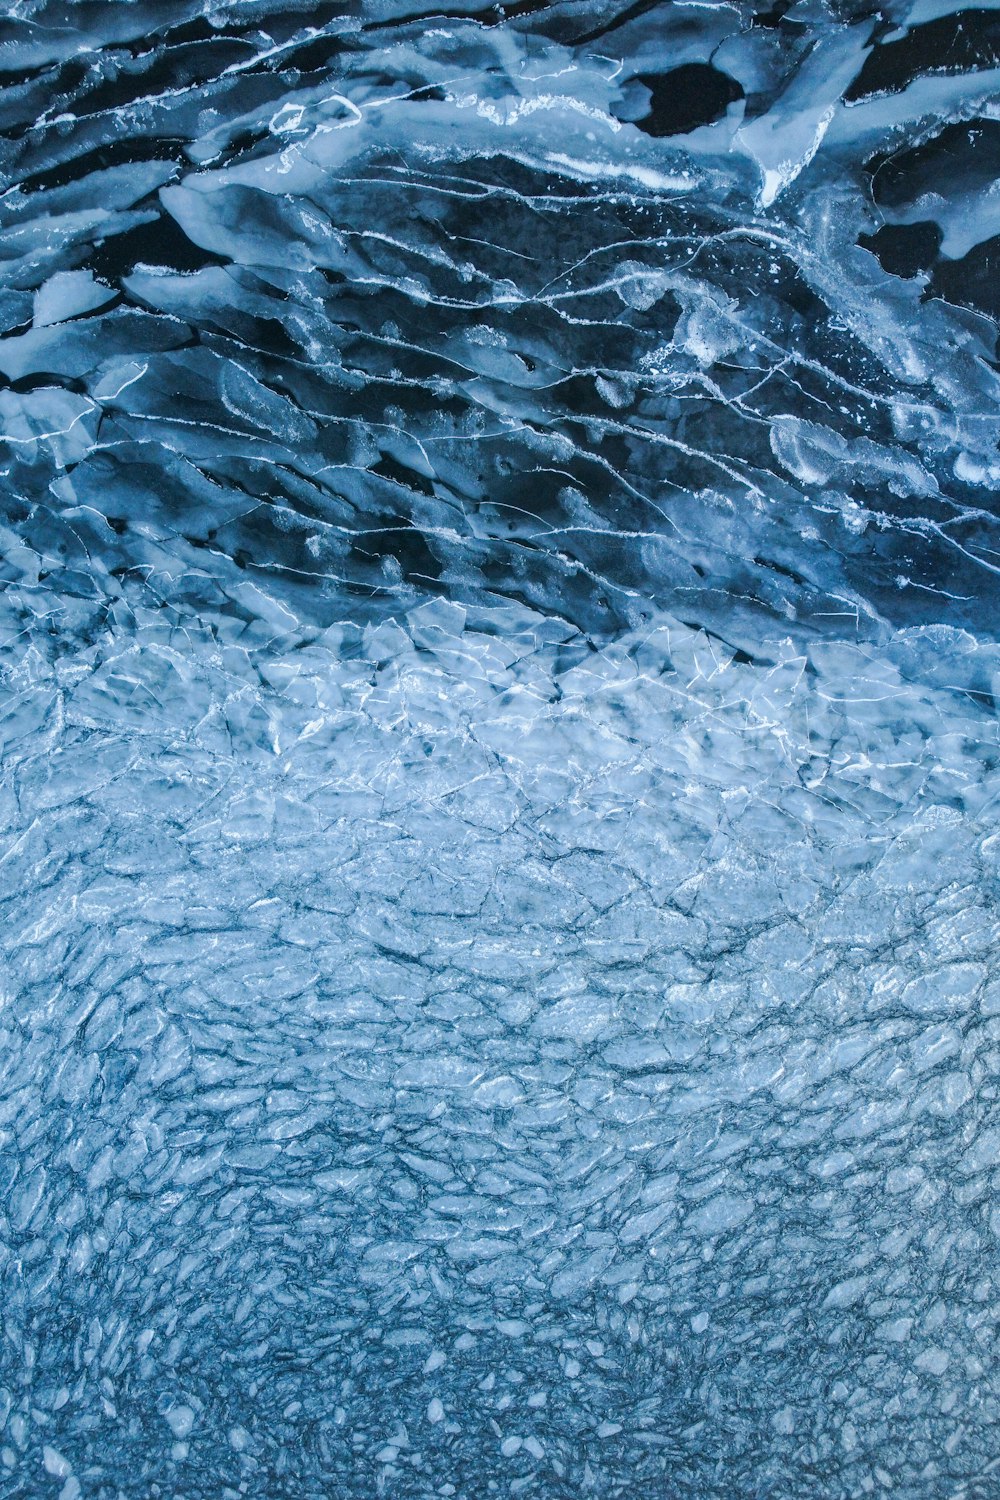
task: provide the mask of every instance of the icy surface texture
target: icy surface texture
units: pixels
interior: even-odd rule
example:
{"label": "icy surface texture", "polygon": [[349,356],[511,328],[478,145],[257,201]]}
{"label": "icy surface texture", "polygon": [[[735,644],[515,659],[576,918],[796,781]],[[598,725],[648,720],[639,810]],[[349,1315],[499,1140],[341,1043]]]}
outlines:
{"label": "icy surface texture", "polygon": [[0,609],[0,1493],[4,1500],[308,1500],[662,1497],[667,1500],[993,1500],[1000,1491],[1000,970],[997,293],[1000,12],[926,0],[448,6],[231,3],[15,0],[0,27],[0,466],[2,474]]}

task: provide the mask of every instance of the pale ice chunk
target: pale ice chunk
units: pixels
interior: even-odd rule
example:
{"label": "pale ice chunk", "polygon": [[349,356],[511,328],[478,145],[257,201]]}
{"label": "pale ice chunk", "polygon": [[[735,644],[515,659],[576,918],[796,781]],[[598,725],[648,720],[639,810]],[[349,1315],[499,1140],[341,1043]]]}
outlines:
{"label": "pale ice chunk", "polygon": [[165,1414],[166,1420],[175,1437],[181,1442],[191,1434],[195,1424],[195,1412],[190,1406],[183,1404],[175,1404],[170,1406]]}
{"label": "pale ice chunk", "polygon": [[117,295],[114,289],[97,281],[90,270],[58,272],[46,281],[34,294],[33,324],[37,328],[50,326],[104,306]]}
{"label": "pale ice chunk", "polygon": [[870,37],[870,27],[865,23],[820,37],[804,65],[797,70],[790,85],[769,111],[740,126],[733,140],[755,159],[761,171],[760,205],[767,209],[795,180],[814,158],[837,110],[843,108],[839,97],[858,71]]}
{"label": "pale ice chunk", "polygon": [[44,1445],[43,1450],[43,1462],[46,1472],[55,1477],[64,1478],[69,1475],[71,1466],[66,1458],[50,1445]]}

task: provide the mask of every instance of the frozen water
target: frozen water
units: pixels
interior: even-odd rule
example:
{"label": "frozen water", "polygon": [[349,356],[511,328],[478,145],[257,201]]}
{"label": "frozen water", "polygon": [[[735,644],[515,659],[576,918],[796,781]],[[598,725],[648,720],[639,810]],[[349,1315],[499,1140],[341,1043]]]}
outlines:
{"label": "frozen water", "polygon": [[152,620],[53,656],[23,642],[11,670],[6,736],[4,1084],[7,1384],[13,1493],[40,1494],[55,1452],[90,1493],[139,1493],[138,1480],[211,1494],[215,1476],[294,1494],[474,1488],[497,1454],[540,1493],[622,1489],[639,1479],[723,1495],[762,1482],[780,1494],[861,1492],[879,1463],[906,1494],[989,1467],[993,1392],[996,1130],[998,813],[995,718],[962,680],[997,668],[996,649],[941,630],[897,633],[880,647],[782,647],[770,667],[725,658],[710,638],[677,624],[574,654],[527,613],[446,630],[429,604],[385,630],[237,637]]}
{"label": "frozen water", "polygon": [[999,1483],[1000,815],[995,234],[997,13],[930,1],[516,6],[371,4],[19,1],[0,28],[3,569],[0,591],[0,1282],[0,1495],[83,1500],[487,1496],[992,1500]]}

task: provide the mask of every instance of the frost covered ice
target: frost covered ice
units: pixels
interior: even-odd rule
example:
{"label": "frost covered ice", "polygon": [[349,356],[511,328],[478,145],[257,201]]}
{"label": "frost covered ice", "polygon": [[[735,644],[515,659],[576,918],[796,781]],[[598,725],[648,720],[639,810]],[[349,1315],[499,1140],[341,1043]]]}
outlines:
{"label": "frost covered ice", "polygon": [[3,309],[0,873],[0,1495],[64,1500],[661,1495],[686,1500],[990,1499],[998,1492],[1000,1164],[1000,799],[995,282],[996,14],[938,3],[560,4],[419,14],[403,4],[21,4],[0,30]]}

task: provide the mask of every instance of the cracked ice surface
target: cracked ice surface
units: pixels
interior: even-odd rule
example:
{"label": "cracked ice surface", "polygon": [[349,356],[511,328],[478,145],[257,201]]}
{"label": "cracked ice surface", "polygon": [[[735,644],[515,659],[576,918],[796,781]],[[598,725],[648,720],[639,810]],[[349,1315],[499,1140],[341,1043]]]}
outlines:
{"label": "cracked ice surface", "polygon": [[511,6],[419,14],[407,5],[21,3],[0,28],[2,466],[0,973],[0,1495],[67,1500],[660,1495],[681,1500],[852,1500],[863,1494],[987,1500],[998,1492],[1000,750],[997,731],[996,12],[917,3]]}
{"label": "cracked ice surface", "polygon": [[882,651],[825,643],[762,669],[730,659],[706,636],[675,625],[597,653],[526,616],[470,625],[455,606],[431,602],[392,625],[247,646],[246,635],[148,623],[49,662],[26,649],[10,682],[3,848],[5,1373],[10,1494],[49,1494],[39,1448],[47,1441],[90,1494],[262,1494],[475,1493],[614,1494],[646,1481],[679,1495],[861,1493],[887,1473],[899,1493],[942,1492],[992,1470],[995,1375],[1000,986],[994,977],[1000,844],[995,721],[954,686],[913,685],[928,657],[951,684],[980,650],[946,633],[899,634]]}

